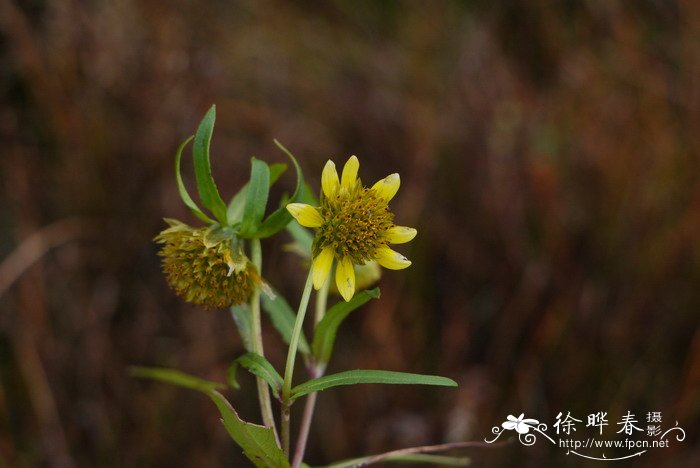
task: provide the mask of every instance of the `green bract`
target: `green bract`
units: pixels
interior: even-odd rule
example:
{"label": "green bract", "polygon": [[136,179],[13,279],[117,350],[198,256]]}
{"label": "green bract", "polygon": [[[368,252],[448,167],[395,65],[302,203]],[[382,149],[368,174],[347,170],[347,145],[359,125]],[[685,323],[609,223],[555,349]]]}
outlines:
{"label": "green bract", "polygon": [[[201,121],[195,134],[187,138],[176,151],[175,163],[176,181],[181,198],[187,207],[201,220],[209,224],[216,224],[233,228],[239,237],[248,239],[269,237],[284,229],[292,219],[282,205],[268,216],[264,217],[270,189],[286,169],[286,165],[278,163],[270,165],[255,158],[251,158],[251,178],[232,199],[228,206],[224,203],[213,177],[210,159],[210,148],[216,117],[216,107],[212,106]],[[181,159],[184,148],[194,139],[193,156],[195,179],[201,205],[210,212],[213,218],[206,214],[196,203],[188,193],[181,175]],[[295,169],[297,179],[294,192],[290,197],[284,200],[285,204],[302,200],[305,194],[303,173],[294,156],[283,146],[275,140],[275,144],[289,157]]]}

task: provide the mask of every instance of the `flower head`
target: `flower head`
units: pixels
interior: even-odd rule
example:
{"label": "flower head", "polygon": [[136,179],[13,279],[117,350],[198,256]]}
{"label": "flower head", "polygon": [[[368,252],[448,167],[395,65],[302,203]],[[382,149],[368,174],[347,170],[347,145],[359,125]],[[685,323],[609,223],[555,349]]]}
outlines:
{"label": "flower head", "polygon": [[205,228],[193,228],[176,220],[166,219],[170,227],[164,230],[155,238],[156,242],[164,244],[158,255],[163,256],[162,267],[170,286],[180,297],[189,302],[211,308],[223,308],[248,301],[259,279],[256,270],[243,253],[242,248],[237,239],[230,230],[213,226]]}
{"label": "flower head", "polygon": [[392,249],[387,245],[404,243],[413,239],[417,232],[414,228],[394,225],[394,216],[388,205],[400,186],[399,174],[392,174],[379,181],[370,188],[363,186],[357,175],[359,168],[359,160],[353,155],[345,164],[340,179],[332,160],[327,162],[322,173],[322,194],[319,208],[297,202],[287,205],[287,209],[301,225],[317,229],[312,248],[313,262],[313,285],[318,290],[327,281],[334,259],[337,263],[335,276],[338,290],[347,302],[351,299],[355,290],[355,275],[352,265],[361,265],[374,260],[384,267],[390,269],[404,269],[412,263],[402,255]]}

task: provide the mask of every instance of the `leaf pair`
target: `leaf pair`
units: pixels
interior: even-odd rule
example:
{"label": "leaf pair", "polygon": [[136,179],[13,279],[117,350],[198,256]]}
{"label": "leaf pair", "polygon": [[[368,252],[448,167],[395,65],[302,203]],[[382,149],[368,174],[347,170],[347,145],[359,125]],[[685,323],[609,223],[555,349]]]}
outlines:
{"label": "leaf pair", "polygon": [[[264,220],[270,188],[286,169],[286,165],[280,164],[268,165],[264,162],[255,158],[251,158],[251,178],[233,198],[229,206],[224,203],[212,175],[210,159],[210,145],[216,118],[216,107],[212,106],[201,121],[195,135],[188,138],[177,148],[175,160],[176,181],[181,198],[187,207],[201,220],[209,224],[218,223],[222,226],[237,226],[241,238],[266,238],[278,232],[289,224],[292,218],[285,208],[286,203],[298,201],[304,194],[304,182],[302,170],[292,154],[275,139],[275,144],[289,157],[295,168],[297,181],[294,194]],[[214,220],[202,210],[188,193],[181,175],[181,161],[183,149],[194,139],[193,154],[195,178],[200,200],[203,206],[213,215]]]}
{"label": "leaf pair", "polygon": [[[209,397],[217,407],[221,415],[223,423],[232,439],[242,448],[245,455],[259,468],[288,468],[291,464],[277,444],[273,429],[250,423],[241,419],[231,405],[218,390],[225,388],[225,385],[198,378],[172,369],[135,367],[129,370],[133,376],[155,380],[198,391]],[[452,380],[441,377],[370,370],[361,371],[355,370],[311,380],[294,388],[292,392],[293,398],[336,386],[363,383],[417,384],[456,386]],[[254,374],[264,378],[270,385],[280,389],[282,379],[265,359],[252,353],[248,353],[237,360],[239,364],[247,368]],[[384,461],[426,462],[438,464],[464,465],[463,459],[425,455],[385,457]],[[365,457],[329,465],[335,468],[357,466],[376,457]]]}
{"label": "leaf pair", "polygon": [[[457,386],[453,380],[444,377],[380,370],[351,370],[312,379],[293,388],[291,392],[291,401],[307,394],[339,386],[359,384],[410,384],[444,386]],[[250,352],[236,359],[229,370],[229,381],[233,387],[239,388],[236,377],[238,367],[242,366],[254,375],[263,379],[268,383],[275,397],[279,399],[283,384],[283,379],[270,363],[263,356]]]}
{"label": "leaf pair", "polygon": [[[175,163],[176,180],[180,195],[184,203],[198,218],[207,223],[212,224],[218,221],[220,225],[224,226],[228,225],[225,204],[220,196],[211,172],[209,149],[216,116],[216,107],[212,106],[202,120],[195,135],[188,138],[179,146],[176,152]],[[196,183],[201,202],[213,215],[216,220],[215,222],[200,209],[188,193],[183,181],[180,167],[182,152],[187,145],[194,138],[193,151],[193,157]]]}
{"label": "leaf pair", "polygon": [[275,183],[286,169],[286,164],[273,164],[269,166],[264,162],[255,158],[251,158],[251,174],[250,179],[234,197],[229,205],[227,212],[228,221],[231,225],[238,226],[239,236],[243,238],[265,238],[273,235],[286,227],[292,219],[285,207],[288,202],[296,201],[302,191],[304,182],[302,170],[293,155],[275,140],[276,144],[287,154],[295,168],[297,180],[295,190],[291,198],[285,201],[266,218],[264,218],[271,186]]}

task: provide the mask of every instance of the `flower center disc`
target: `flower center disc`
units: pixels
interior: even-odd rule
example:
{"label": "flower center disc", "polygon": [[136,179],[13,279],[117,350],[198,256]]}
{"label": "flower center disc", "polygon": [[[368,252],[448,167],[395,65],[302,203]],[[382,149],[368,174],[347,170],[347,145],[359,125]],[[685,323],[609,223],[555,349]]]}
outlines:
{"label": "flower center disc", "polygon": [[377,249],[386,243],[386,231],[393,226],[393,213],[389,210],[387,202],[376,194],[374,190],[363,187],[359,181],[351,191],[340,189],[334,197],[321,199],[320,213],[324,221],[317,233],[317,238],[314,248],[314,256],[327,247],[332,247],[337,258],[349,256],[355,264],[363,264],[374,257]]}

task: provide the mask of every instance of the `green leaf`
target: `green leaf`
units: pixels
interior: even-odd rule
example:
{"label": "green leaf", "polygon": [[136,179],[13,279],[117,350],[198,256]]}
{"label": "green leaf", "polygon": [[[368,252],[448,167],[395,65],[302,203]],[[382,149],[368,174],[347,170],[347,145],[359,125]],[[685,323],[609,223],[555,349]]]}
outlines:
{"label": "green leaf", "polygon": [[182,153],[187,144],[195,137],[191,136],[180,144],[176,152],[175,161],[175,171],[178,190],[181,198],[187,207],[191,210],[193,214],[206,223],[211,224],[216,223],[203,212],[199,208],[189,194],[182,179],[180,166]]}
{"label": "green leaf", "polygon": [[227,209],[219,193],[212,175],[210,160],[210,146],[214,125],[216,118],[216,107],[212,106],[201,121],[196,133],[193,148],[195,175],[196,180],[201,201],[204,206],[209,209],[221,225],[227,225],[226,213]]}
{"label": "green leaf", "polygon": [[241,237],[252,237],[257,231],[263,218],[269,194],[270,182],[270,167],[264,162],[255,158],[251,158],[251,175],[246,194],[246,200],[240,232]]}
{"label": "green leaf", "polygon": [[[291,222],[292,216],[287,212],[286,205],[281,207],[272,213],[263,221],[262,225],[256,234],[256,237],[261,238],[270,237],[281,230]],[[298,201],[302,193],[304,185],[303,173],[297,161],[291,153],[280,143],[274,139],[276,145],[289,157],[295,167],[297,180],[295,190],[287,203],[293,203]]]}
{"label": "green leaf", "polygon": [[291,392],[291,398],[294,399],[307,394],[333,387],[347,385],[375,383],[376,384],[410,384],[444,386],[454,387],[458,384],[449,378],[437,376],[406,373],[380,370],[351,370],[310,380],[299,385],[293,388]]}
{"label": "green leaf", "polygon": [[269,165],[270,173],[270,186],[273,186],[277,182],[281,175],[285,172],[288,167],[288,165],[284,163],[274,163]]}
{"label": "green leaf", "polygon": [[245,303],[243,304],[235,305],[230,308],[232,316],[240,335],[244,346],[247,351],[253,351],[252,338],[251,314],[249,305]]}
{"label": "green leaf", "polygon": [[131,372],[133,376],[152,379],[199,391],[208,396],[216,405],[222,417],[223,423],[232,439],[243,449],[245,455],[259,468],[289,468],[289,462],[277,444],[273,429],[243,421],[225,398],[216,389],[221,388],[222,384],[206,381],[175,370],[159,368],[133,368]]}
{"label": "green leaf", "polygon": [[[296,314],[281,295],[273,289],[274,299],[272,299],[265,294],[261,295],[263,309],[269,316],[274,326],[278,331],[282,337],[285,343],[289,344],[291,338],[292,332],[296,318]],[[310,348],[302,330],[299,342],[298,350],[304,355],[310,355]]]}
{"label": "green leaf", "polygon": [[225,398],[218,391],[211,391],[207,393],[214,402],[222,415],[223,422],[230,436],[243,450],[245,455],[259,468],[288,468],[290,465],[288,460],[277,444],[275,434],[271,428],[258,425],[243,421]]}
{"label": "green leaf", "polygon": [[[232,199],[228,206],[227,214],[228,218],[228,222],[232,225],[242,221],[249,183],[247,182]],[[287,169],[287,165],[282,163],[274,163],[269,166],[270,172],[270,186],[272,186]]]}
{"label": "green leaf", "polygon": [[240,190],[234,196],[231,200],[228,206],[227,212],[227,216],[228,220],[231,225],[241,222],[247,196],[248,183],[246,182]]}
{"label": "green leaf", "polygon": [[135,377],[157,380],[169,383],[194,390],[205,392],[212,390],[222,389],[227,388],[225,384],[205,380],[173,369],[156,367],[131,367],[129,370],[131,375]]}
{"label": "green leaf", "polygon": [[313,353],[318,363],[324,365],[328,363],[331,357],[334,344],[338,328],[350,313],[370,300],[380,296],[380,291],[379,288],[363,291],[354,295],[350,302],[340,301],[329,309],[317,326],[313,339],[312,346]]}
{"label": "green leaf", "polygon": [[236,378],[237,369],[240,365],[253,374],[265,380],[270,386],[275,397],[279,399],[279,394],[283,385],[283,379],[275,369],[270,362],[258,354],[250,352],[241,356],[234,361],[228,371],[229,381],[235,388],[239,388]]}

